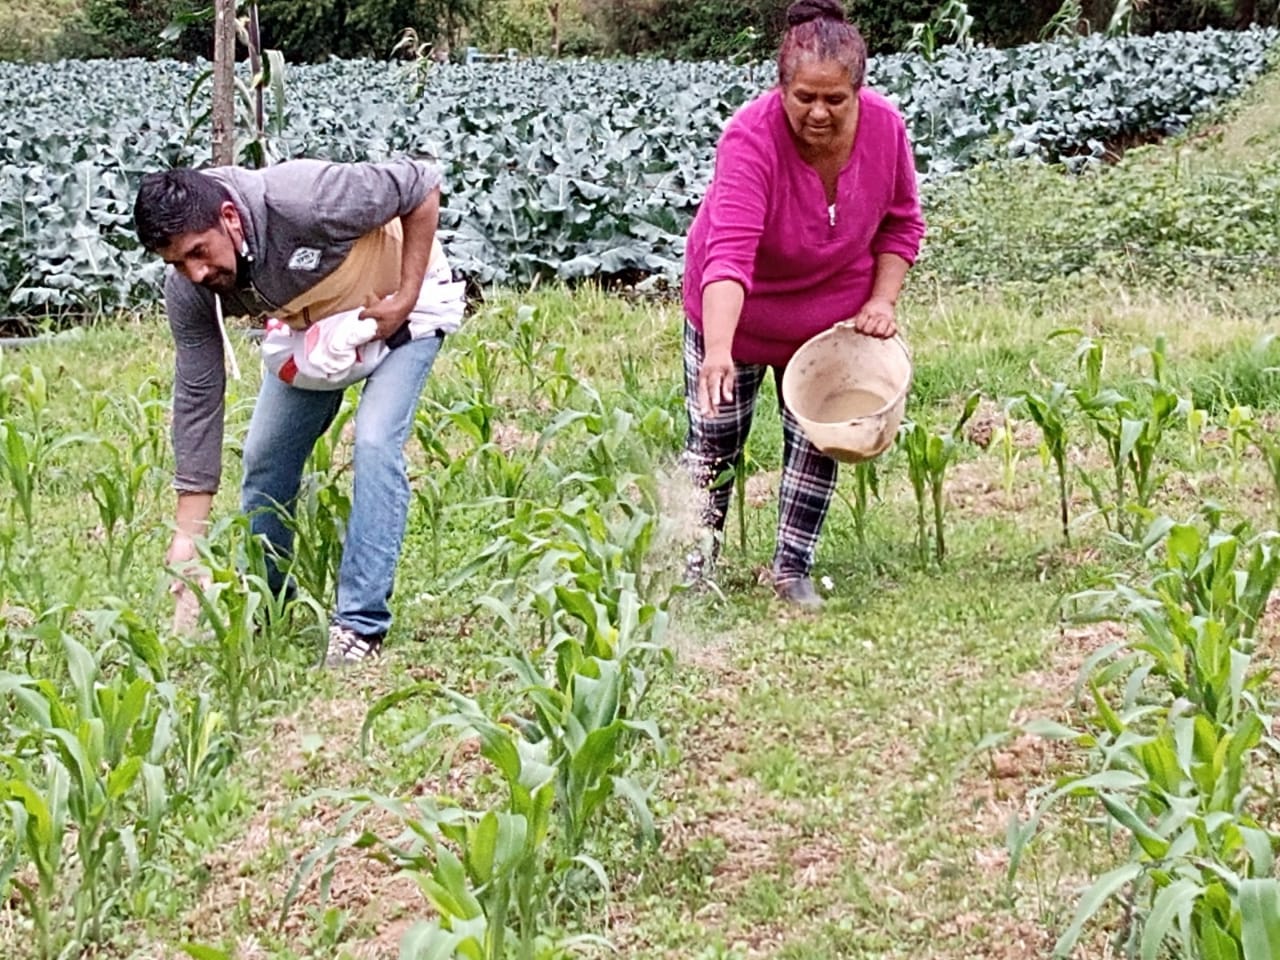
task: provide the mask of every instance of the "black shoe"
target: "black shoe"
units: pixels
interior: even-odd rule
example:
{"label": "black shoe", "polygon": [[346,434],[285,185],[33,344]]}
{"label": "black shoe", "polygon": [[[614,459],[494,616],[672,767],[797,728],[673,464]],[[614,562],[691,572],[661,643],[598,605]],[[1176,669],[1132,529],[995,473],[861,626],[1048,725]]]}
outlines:
{"label": "black shoe", "polygon": [[824,601],[816,591],[810,577],[804,576],[775,582],[775,592],[780,599],[791,605],[807,609],[816,610],[823,606]]}
{"label": "black shoe", "polygon": [[332,622],[329,629],[329,638],[325,661],[325,666],[332,668],[354,665],[368,659],[376,658],[380,653],[384,634],[363,635],[350,628]]}

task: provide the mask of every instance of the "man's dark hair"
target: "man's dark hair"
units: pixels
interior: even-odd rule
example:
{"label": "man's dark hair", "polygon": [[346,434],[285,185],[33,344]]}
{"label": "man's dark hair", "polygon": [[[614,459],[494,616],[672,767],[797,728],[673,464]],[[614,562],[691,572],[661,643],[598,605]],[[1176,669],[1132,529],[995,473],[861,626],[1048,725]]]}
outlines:
{"label": "man's dark hair", "polygon": [[232,199],[225,188],[214,179],[190,168],[176,168],[146,175],[142,178],[134,206],[134,222],[140,242],[149,251],[154,252],[166,246],[176,237],[185,233],[206,231],[217,225],[222,204]]}

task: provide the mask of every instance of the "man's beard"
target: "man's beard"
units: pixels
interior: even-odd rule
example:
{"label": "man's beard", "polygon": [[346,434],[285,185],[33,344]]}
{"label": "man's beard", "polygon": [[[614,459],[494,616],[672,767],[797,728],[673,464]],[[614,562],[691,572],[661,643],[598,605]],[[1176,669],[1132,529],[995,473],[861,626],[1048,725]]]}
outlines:
{"label": "man's beard", "polygon": [[[222,295],[234,293],[238,290],[248,289],[250,285],[250,270],[251,264],[247,256],[238,250],[235,254],[235,271],[218,269],[211,273],[201,282],[201,286],[215,293]],[[230,241],[231,237],[224,224],[223,230]]]}
{"label": "man's beard", "polygon": [[224,270],[218,270],[207,275],[201,282],[201,286],[215,293],[222,294],[228,294],[234,292],[237,288],[237,278],[235,272]]}

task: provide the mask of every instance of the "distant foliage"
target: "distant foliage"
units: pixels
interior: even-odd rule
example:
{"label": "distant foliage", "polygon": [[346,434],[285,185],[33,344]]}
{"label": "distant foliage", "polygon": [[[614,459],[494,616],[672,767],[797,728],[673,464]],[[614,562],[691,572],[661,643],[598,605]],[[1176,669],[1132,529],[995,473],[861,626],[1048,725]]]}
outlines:
{"label": "distant foliage", "polygon": [[[385,59],[407,27],[437,50],[458,59],[467,45],[498,53],[511,47],[526,55],[637,55],[684,59],[770,60],[776,53],[789,0],[263,0],[260,7],[266,45],[283,50],[290,62],[362,57]],[[61,57],[210,56],[209,0],[6,0],[0,4],[0,59],[35,60]],[[964,38],[978,45],[1008,47],[1044,38],[1050,24],[1052,37],[1107,32],[1108,28],[1140,34],[1280,23],[1280,0],[967,0],[959,4],[969,25]],[[942,0],[845,0],[849,18],[859,26],[873,54],[901,51],[950,5]],[[176,43],[161,41],[160,34],[173,20],[203,18]],[[956,41],[945,33],[935,36],[938,48]]]}
{"label": "distant foliage", "polygon": [[[442,236],[455,266],[477,281],[527,283],[537,278],[638,280],[649,275],[678,278],[686,231],[711,174],[715,145],[732,111],[775,82],[773,64],[523,61],[468,67],[443,65],[430,70],[423,98],[409,99],[415,74],[409,65],[339,61],[292,68],[283,132],[273,141],[282,154],[358,161],[400,154],[440,157],[447,174]],[[142,63],[74,63],[32,67],[0,66],[0,290],[8,315],[110,310],[143,304],[154,297],[160,262],[137,249],[130,225],[131,196],[141,173],[171,164],[208,162],[207,144],[188,134],[191,118],[181,109],[196,67]],[[1042,44],[1007,51],[947,48],[934,62],[901,55],[873,59],[869,82],[898,101],[910,127],[919,168],[932,183],[957,170],[1006,157],[1061,161],[1079,169],[1117,146],[1185,128],[1194,115],[1235,94],[1261,69],[1275,32],[1250,31]],[[1190,241],[1210,252],[1276,236],[1276,183],[1264,180],[1231,189],[1241,203],[1214,213],[1221,189],[1199,197],[1172,181],[1153,193],[1135,172],[1114,218],[1098,222],[1162,250]],[[997,217],[1040,172],[1034,167],[1012,178],[1010,196],[975,196],[971,216]],[[1061,273],[1076,262],[1044,263],[1046,251],[1017,249],[1001,262]],[[1072,255],[1085,268],[1110,249],[1086,237]],[[964,223],[935,224],[948,249],[964,247]],[[1191,222],[1160,205],[1163,197],[1182,196]],[[1236,210],[1248,212],[1251,233],[1230,225]],[[972,249],[974,272],[992,257]],[[1049,231],[1071,229],[1071,209]],[[1040,197],[1023,198],[1034,212]]]}
{"label": "distant foliage", "polygon": [[84,0],[79,11],[65,21],[56,45],[60,56],[82,58],[117,58],[212,55],[212,29],[190,29],[175,43],[164,41],[160,35],[177,18],[194,16],[207,5],[199,0]]}
{"label": "distant foliage", "polygon": [[412,27],[420,37],[455,45],[466,25],[480,20],[486,4],[479,0],[261,0],[260,11],[265,46],[282,50],[289,61],[318,61],[333,57],[371,57],[385,60],[406,27]]}

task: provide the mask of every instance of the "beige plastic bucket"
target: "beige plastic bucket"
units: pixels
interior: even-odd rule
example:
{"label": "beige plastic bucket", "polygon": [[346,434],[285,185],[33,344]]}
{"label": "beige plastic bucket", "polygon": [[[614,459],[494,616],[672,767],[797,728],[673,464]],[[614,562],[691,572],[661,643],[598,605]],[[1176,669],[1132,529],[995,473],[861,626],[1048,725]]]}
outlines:
{"label": "beige plastic bucket", "polygon": [[810,339],[796,352],[783,373],[782,389],[784,401],[811,442],[828,456],[849,464],[873,459],[891,446],[902,421],[913,372],[910,355],[902,338],[881,339],[859,333],[846,321]]}

